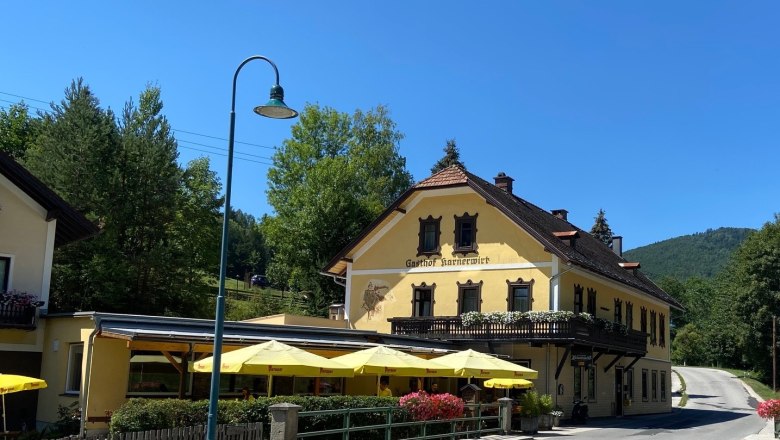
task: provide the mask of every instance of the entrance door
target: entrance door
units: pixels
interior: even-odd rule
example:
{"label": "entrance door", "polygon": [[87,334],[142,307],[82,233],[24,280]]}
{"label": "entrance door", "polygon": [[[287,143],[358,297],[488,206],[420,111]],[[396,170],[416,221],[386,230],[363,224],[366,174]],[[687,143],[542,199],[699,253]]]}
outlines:
{"label": "entrance door", "polygon": [[623,416],[623,394],[624,372],[623,368],[615,368],[615,415],[619,417]]}

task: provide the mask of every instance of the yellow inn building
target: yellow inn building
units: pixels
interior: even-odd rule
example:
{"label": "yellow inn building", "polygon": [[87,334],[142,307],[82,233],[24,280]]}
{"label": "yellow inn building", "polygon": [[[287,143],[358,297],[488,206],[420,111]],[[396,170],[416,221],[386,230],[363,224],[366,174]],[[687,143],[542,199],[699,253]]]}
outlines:
{"label": "yellow inn building", "polygon": [[458,166],[451,166],[414,185],[391,205],[351,243],[330,261],[322,273],[345,285],[345,317],[350,328],[452,343],[457,347],[492,353],[539,371],[536,390],[552,395],[568,416],[576,399],[588,402],[590,416],[614,416],[671,412],[671,372],[669,337],[669,309],[682,306],[639,271],[639,264],[622,259],[621,237],[615,237],[611,248],[568,221],[566,209],[546,211],[513,194],[513,179],[501,172],[492,184]]}

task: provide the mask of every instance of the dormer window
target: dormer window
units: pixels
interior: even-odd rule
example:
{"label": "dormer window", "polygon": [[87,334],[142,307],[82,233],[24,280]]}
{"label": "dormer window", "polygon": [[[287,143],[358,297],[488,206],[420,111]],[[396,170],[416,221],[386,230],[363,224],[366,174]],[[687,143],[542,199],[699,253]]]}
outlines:
{"label": "dormer window", "polygon": [[441,255],[440,239],[440,222],[442,217],[434,218],[430,215],[426,219],[420,218],[419,241],[417,252],[417,256],[426,255],[424,256]]}
{"label": "dormer window", "polygon": [[477,244],[476,240],[477,228],[477,219],[478,213],[471,216],[466,212],[463,216],[455,216],[455,234],[454,253],[463,253],[461,254],[477,253]]}
{"label": "dormer window", "polygon": [[571,247],[575,247],[576,239],[579,238],[579,234],[577,230],[573,231],[555,232],[554,231],[553,235],[562,240],[566,244]]}

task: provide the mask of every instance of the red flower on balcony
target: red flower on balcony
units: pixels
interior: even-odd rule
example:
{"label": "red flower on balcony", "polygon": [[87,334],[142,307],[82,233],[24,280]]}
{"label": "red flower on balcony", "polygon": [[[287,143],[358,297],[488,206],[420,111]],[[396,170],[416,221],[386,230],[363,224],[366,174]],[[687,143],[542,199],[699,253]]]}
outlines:
{"label": "red flower on balcony", "polygon": [[5,292],[0,292],[0,305],[23,308],[32,307],[41,307],[45,302],[40,300],[38,296],[20,291],[12,290]]}

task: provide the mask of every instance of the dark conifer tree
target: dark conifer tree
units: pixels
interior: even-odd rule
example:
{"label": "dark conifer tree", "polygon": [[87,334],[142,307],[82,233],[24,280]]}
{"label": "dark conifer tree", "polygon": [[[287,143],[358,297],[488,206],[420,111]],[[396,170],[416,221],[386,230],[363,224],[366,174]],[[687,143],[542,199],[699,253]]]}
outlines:
{"label": "dark conifer tree", "polygon": [[452,165],[459,165],[465,169],[465,165],[460,159],[460,153],[458,148],[454,139],[449,139],[443,149],[445,155],[438,161],[435,164],[431,169],[431,174],[434,174]]}

